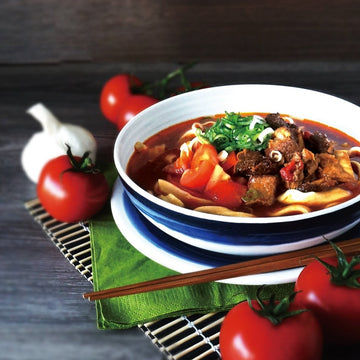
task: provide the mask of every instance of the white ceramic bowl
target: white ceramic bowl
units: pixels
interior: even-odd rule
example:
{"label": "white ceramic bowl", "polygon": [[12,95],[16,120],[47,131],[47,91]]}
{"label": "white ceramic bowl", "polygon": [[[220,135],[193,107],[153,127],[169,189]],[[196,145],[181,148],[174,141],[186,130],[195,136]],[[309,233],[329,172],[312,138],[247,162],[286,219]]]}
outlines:
{"label": "white ceramic bowl", "polygon": [[298,88],[274,85],[230,85],[199,90],[176,96],[157,103],[139,114],[128,123],[118,135],[114,149],[114,161],[126,193],[137,209],[152,223],[164,232],[181,241],[196,247],[220,253],[242,255],[262,255],[288,251],[313,246],[324,241],[323,236],[332,239],[347,231],[360,222],[360,196],[338,205],[311,213],[279,217],[238,218],[201,213],[176,206],[159,199],[141,188],[132,181],[126,173],[126,167],[136,141],[143,141],[161,130],[174,124],[201,116],[234,111],[235,112],[262,112],[266,113],[277,112],[288,114],[296,118],[307,118],[339,129],[355,138],[360,140],[360,127],[356,125],[356,121],[360,121],[360,107],[339,98],[315,91]]}

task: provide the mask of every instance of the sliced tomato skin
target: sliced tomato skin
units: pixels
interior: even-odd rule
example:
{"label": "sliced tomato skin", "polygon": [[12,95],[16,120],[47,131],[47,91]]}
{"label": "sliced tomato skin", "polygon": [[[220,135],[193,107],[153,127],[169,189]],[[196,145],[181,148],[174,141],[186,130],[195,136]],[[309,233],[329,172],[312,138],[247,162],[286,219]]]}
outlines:
{"label": "sliced tomato skin", "polygon": [[208,144],[201,144],[196,150],[193,156],[191,163],[191,167],[194,168],[198,167],[202,161],[206,161],[214,165],[218,164],[217,152],[216,148],[212,145]]}
{"label": "sliced tomato skin", "polygon": [[216,165],[208,181],[204,190],[205,195],[212,200],[218,205],[233,209],[238,208],[243,202],[242,198],[245,194],[247,190],[247,186],[243,184],[233,181],[229,174],[228,175],[220,165]]}
{"label": "sliced tomato skin", "polygon": [[[242,198],[245,194],[247,190],[247,186],[243,184],[233,181],[231,177],[219,163],[217,151],[213,145],[209,144],[200,144],[192,155],[190,168],[187,167],[180,178],[180,185],[196,191],[203,192],[205,196],[212,200],[220,206],[224,206],[233,209],[239,208],[243,202]],[[176,162],[177,166],[188,166],[190,154],[183,154]],[[229,165],[233,166],[237,156],[234,153],[231,157]]]}
{"label": "sliced tomato skin", "polygon": [[231,209],[235,209],[242,205],[243,201],[242,198],[245,194],[247,190],[246,186],[238,183],[231,180],[226,180],[215,183],[211,188],[206,187],[205,192],[206,195],[217,204]]}
{"label": "sliced tomato skin", "polygon": [[189,144],[184,144],[180,149],[180,155],[176,160],[174,164],[175,168],[176,168],[178,173],[182,173],[186,170],[190,168],[193,157],[194,152],[190,148]]}
{"label": "sliced tomato skin", "polygon": [[209,180],[214,168],[214,165],[207,161],[201,161],[196,168],[192,168],[185,170],[180,179],[180,185],[187,187],[194,190],[201,191],[203,190]]}
{"label": "sliced tomato skin", "polygon": [[[215,167],[218,163],[217,152],[214,146],[207,144],[200,144],[195,151],[192,157],[191,162],[190,168],[187,168],[183,173],[180,179],[180,185],[187,187],[194,190],[201,191],[203,190],[210,178]],[[184,158],[184,162],[189,160]]]}
{"label": "sliced tomato skin", "polygon": [[233,151],[229,153],[227,157],[221,164],[222,168],[227,172],[229,172],[233,169],[237,162],[238,160],[235,151]]}

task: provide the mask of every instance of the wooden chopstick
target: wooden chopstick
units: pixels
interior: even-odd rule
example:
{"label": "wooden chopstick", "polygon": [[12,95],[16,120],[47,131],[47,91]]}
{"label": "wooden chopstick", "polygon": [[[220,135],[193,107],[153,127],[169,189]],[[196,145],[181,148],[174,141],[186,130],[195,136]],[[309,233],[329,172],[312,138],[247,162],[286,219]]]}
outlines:
{"label": "wooden chopstick", "polygon": [[[130,285],[86,293],[82,296],[90,301],[141,293],[172,288],[228,279],[240,276],[250,275],[270,272],[293,268],[302,267],[314,260],[314,256],[321,258],[335,256],[335,252],[329,242],[325,244],[305,249],[263,257],[256,259],[228,265],[182,274],[165,277]],[[346,256],[352,256],[360,254],[360,238],[356,238],[335,243],[339,246]]]}

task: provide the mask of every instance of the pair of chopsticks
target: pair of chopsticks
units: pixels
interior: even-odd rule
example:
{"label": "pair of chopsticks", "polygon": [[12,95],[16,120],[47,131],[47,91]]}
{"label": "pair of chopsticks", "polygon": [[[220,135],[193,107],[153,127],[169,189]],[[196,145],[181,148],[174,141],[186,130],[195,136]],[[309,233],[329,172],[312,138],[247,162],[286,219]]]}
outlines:
{"label": "pair of chopsticks", "polygon": [[[326,243],[315,247],[269,256],[239,263],[182,274],[170,276],[134,284],[94,292],[86,293],[82,296],[90,301],[116,297],[147,292],[197,284],[233,278],[241,276],[264,273],[305,266],[314,260],[314,255],[321,259],[323,258],[335,256],[335,252],[330,243]],[[353,239],[335,243],[343,251],[346,256],[352,256],[360,254],[360,237]]]}

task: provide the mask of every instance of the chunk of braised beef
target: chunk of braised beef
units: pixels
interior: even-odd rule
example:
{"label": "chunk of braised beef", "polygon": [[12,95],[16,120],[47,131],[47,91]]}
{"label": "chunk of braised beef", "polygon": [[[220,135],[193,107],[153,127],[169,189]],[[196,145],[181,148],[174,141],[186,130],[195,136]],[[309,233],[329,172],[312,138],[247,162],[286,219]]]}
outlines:
{"label": "chunk of braised beef", "polygon": [[350,183],[354,181],[354,177],[349,173],[345,171],[340,162],[338,158],[334,155],[326,153],[322,153],[320,154],[316,154],[315,159],[318,164],[318,166],[314,174],[316,177],[308,176],[303,183],[298,185],[297,189],[304,192],[315,191],[325,191],[329,189],[342,183]]}
{"label": "chunk of braised beef", "polygon": [[268,174],[273,174],[277,173],[279,169],[279,165],[266,156],[262,155],[261,152],[245,149],[237,154],[237,158],[238,160],[234,168],[235,175],[246,176],[261,174],[265,175]]}
{"label": "chunk of braised beef", "polygon": [[247,193],[243,199],[246,205],[251,206],[270,206],[275,202],[276,198],[278,182],[278,177],[275,175],[254,175],[249,178],[248,185],[248,189]]}
{"label": "chunk of braised beef", "polygon": [[353,175],[349,174],[349,173],[344,171],[344,169],[338,159],[334,155],[325,153],[320,153],[322,154],[318,154],[319,162],[318,176],[327,180],[333,180],[339,183],[353,181],[354,179]]}
{"label": "chunk of braised beef", "polygon": [[314,176],[315,173],[318,167],[319,162],[319,158],[314,156],[316,155],[315,154],[309,150],[305,148],[304,148],[301,153],[301,157],[304,164],[304,171],[306,178]]}
{"label": "chunk of braised beef", "polygon": [[234,169],[236,175],[247,175],[252,173],[252,169],[261,161],[263,156],[260,152],[246,149],[241,151],[237,154],[237,162]]}
{"label": "chunk of braised beef", "polygon": [[284,160],[284,162],[290,162],[294,154],[300,152],[302,149],[302,143],[299,143],[299,139],[297,135],[295,138],[287,127],[280,127],[274,131],[273,135],[269,142],[267,149],[265,149],[265,155],[271,158],[271,154],[275,151],[281,153]]}
{"label": "chunk of braised beef", "polygon": [[269,124],[272,129],[275,130],[282,127],[288,129],[290,135],[295,141],[299,143],[302,142],[302,138],[299,136],[301,132],[300,132],[299,128],[296,124],[287,122],[281,117],[279,113],[270,113],[272,114],[268,114],[265,118],[265,121]]}
{"label": "chunk of braised beef", "polygon": [[317,154],[322,153],[327,153],[331,154],[334,152],[335,142],[332,141],[328,139],[327,135],[321,132],[317,131],[304,138],[305,144],[306,147],[313,152]]}
{"label": "chunk of braised beef", "polygon": [[274,130],[280,127],[287,127],[289,124],[281,117],[279,113],[270,113],[265,117],[265,121],[270,125],[270,127],[274,129]]}
{"label": "chunk of braised beef", "polygon": [[297,190],[304,192],[313,192],[311,191],[318,192],[325,191],[330,189],[335,186],[336,186],[337,182],[334,180],[322,178],[311,182],[305,182],[301,184],[297,187]]}
{"label": "chunk of braised beef", "polygon": [[277,174],[279,171],[280,167],[280,163],[272,161],[269,157],[263,156],[263,158],[261,162],[260,162],[254,167],[253,172],[254,175],[266,175]]}
{"label": "chunk of braised beef", "polygon": [[317,173],[319,164],[319,160],[318,156],[315,156],[315,154],[309,150],[305,148],[304,148],[301,153],[301,157],[304,164],[304,171],[303,169],[304,176],[303,183],[309,183],[317,179]]}

